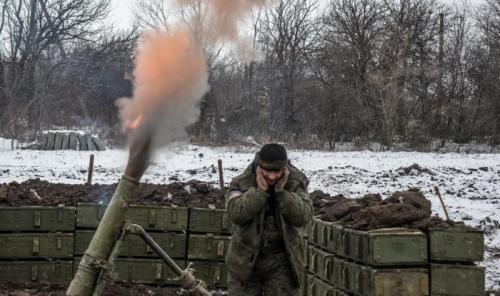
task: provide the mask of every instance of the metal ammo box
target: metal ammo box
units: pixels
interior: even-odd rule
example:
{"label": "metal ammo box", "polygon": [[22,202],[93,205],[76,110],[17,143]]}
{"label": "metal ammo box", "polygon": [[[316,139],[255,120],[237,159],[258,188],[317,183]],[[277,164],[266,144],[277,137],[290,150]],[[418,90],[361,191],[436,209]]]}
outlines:
{"label": "metal ammo box", "polygon": [[2,280],[12,281],[39,282],[37,281],[50,282],[67,282],[71,281],[73,274],[72,270],[73,268],[73,261],[0,261],[0,272]]}
{"label": "metal ammo box", "polygon": [[431,294],[433,296],[483,296],[485,289],[485,267],[460,265],[442,264],[431,264],[430,268]]}
{"label": "metal ammo box", "polygon": [[453,262],[468,262],[483,261],[484,257],[484,233],[479,229],[470,227],[463,225],[456,225],[448,227],[434,227],[429,230],[430,252],[430,258],[432,261]]}
{"label": "metal ammo box", "polygon": [[308,270],[317,276],[326,281],[331,281],[333,284],[333,272],[332,268],[333,268],[334,255],[318,248],[313,245],[308,246],[309,254],[309,263]]}
{"label": "metal ammo box", "polygon": [[226,210],[220,209],[193,208],[192,208],[190,210],[189,232],[195,232],[226,233],[231,233],[231,224],[228,217]]}
{"label": "metal ammo box", "polygon": [[340,240],[339,247],[343,256],[352,260],[374,266],[425,266],[427,263],[427,238],[425,234],[418,230],[402,228],[390,228],[367,231],[359,231],[343,228],[342,231],[342,239]]}
{"label": "metal ammo box", "polygon": [[63,206],[55,207],[31,207],[0,207],[0,232],[39,232],[74,231],[75,225],[75,207],[67,207]]}
{"label": "metal ammo box", "polygon": [[[152,232],[148,234],[173,258],[185,258],[186,234],[180,233],[154,233]],[[133,235],[127,235],[120,247],[118,256],[137,257],[152,257],[157,258],[158,256],[139,236]],[[92,230],[77,230],[75,233],[75,247],[74,254],[77,256],[82,256],[86,250],[95,232]]]}
{"label": "metal ammo box", "polygon": [[188,260],[195,259],[218,260],[224,260],[231,238],[230,236],[216,236],[210,233],[211,234],[190,234],[188,241]]}
{"label": "metal ammo box", "polygon": [[[173,271],[161,260],[151,259],[138,259],[118,258],[114,263],[113,278],[114,282],[121,282],[145,284],[175,284],[178,282],[175,281],[177,277]],[[81,257],[79,257],[74,260],[73,273],[77,270]],[[185,268],[185,264],[184,260],[174,260],[179,267],[183,269]]]}
{"label": "metal ammo box", "polygon": [[74,242],[72,233],[23,233],[19,234],[0,234],[0,259],[43,259],[47,258],[56,259],[73,259],[73,250]]}
{"label": "metal ammo box", "polygon": [[427,269],[405,268],[375,268],[341,260],[337,263],[341,265],[339,279],[339,288],[347,292],[362,296],[419,296],[429,295],[429,282]]}
{"label": "metal ammo box", "polygon": [[[180,207],[179,208],[151,206],[131,205],[127,213],[127,219],[133,223],[141,226],[148,231],[186,231],[188,223],[188,209]],[[77,213],[76,226],[79,228],[97,228],[98,225],[103,216],[106,209],[106,205],[79,203]]]}
{"label": "metal ammo box", "polygon": [[194,276],[202,280],[206,283],[208,287],[227,287],[228,275],[227,267],[224,262],[202,261],[192,261],[194,270],[195,269]]}

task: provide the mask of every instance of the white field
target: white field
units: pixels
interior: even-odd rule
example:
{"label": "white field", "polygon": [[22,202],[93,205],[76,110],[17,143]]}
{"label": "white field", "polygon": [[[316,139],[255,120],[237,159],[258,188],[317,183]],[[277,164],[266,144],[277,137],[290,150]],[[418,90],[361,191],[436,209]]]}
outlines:
{"label": "white field", "polygon": [[[331,194],[341,193],[351,197],[357,197],[369,192],[380,193],[385,197],[393,192],[418,186],[432,202],[434,214],[444,216],[439,200],[433,193],[433,186],[439,186],[453,220],[466,220],[466,224],[482,227],[486,232],[487,251],[485,265],[487,269],[487,289],[500,289],[500,154],[479,154],[396,152],[344,152],[290,151],[290,158],[293,164],[303,170],[310,179],[310,191],[320,189]],[[19,182],[32,178],[37,178],[60,183],[82,183],[86,182],[89,155],[95,153],[94,183],[113,183],[119,179],[123,171],[127,157],[127,152],[123,150],[114,150],[102,152],[66,151],[36,151],[0,149],[0,183],[15,181]],[[182,181],[197,179],[218,185],[217,160],[223,159],[225,183],[241,172],[254,157],[253,148],[228,148],[181,145],[174,148],[158,152],[152,165],[143,178],[143,182],[158,183],[170,183],[169,177]],[[415,171],[407,175],[400,175],[397,168],[410,166],[415,163],[432,173],[420,173]]]}

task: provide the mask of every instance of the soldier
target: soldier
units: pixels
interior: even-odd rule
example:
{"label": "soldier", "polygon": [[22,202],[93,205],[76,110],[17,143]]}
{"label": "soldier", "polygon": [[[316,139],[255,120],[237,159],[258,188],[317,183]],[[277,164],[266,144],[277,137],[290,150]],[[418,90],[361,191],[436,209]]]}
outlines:
{"label": "soldier", "polygon": [[285,295],[298,295],[304,271],[303,243],[298,230],[311,220],[313,212],[312,205],[307,190],[309,181],[303,173],[290,164],[285,148],[278,144],[265,144],[256,155],[255,159],[241,175],[232,180],[226,196],[228,216],[234,224],[231,243],[226,258],[226,264],[229,270],[229,280],[228,287],[230,296]]}

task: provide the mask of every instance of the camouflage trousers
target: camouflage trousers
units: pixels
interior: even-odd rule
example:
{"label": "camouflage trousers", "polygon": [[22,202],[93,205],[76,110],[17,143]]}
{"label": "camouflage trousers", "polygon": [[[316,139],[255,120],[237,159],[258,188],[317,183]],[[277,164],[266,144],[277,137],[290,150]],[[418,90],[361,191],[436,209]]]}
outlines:
{"label": "camouflage trousers", "polygon": [[286,257],[279,256],[275,256],[272,258],[263,258],[257,261],[256,266],[248,281],[244,283],[240,282],[229,274],[228,291],[228,296],[296,296],[300,295],[299,290],[296,285],[289,261]]}

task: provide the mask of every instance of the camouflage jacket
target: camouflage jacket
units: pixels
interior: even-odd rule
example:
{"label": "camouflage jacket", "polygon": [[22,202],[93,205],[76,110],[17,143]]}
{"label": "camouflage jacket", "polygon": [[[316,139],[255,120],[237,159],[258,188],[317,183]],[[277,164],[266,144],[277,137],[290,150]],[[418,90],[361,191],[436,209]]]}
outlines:
{"label": "camouflage jacket", "polygon": [[[304,271],[303,243],[299,233],[299,228],[303,227],[311,220],[313,213],[312,204],[307,189],[309,181],[303,173],[293,166],[288,166],[290,172],[288,180],[282,193],[274,193],[274,197],[258,188],[256,182],[255,169],[252,163],[243,173],[232,181],[226,196],[228,214],[231,221],[235,224],[233,229],[232,238],[226,258],[226,264],[232,277],[242,282],[246,282],[250,276],[260,251],[262,238],[265,210],[268,198],[275,198],[277,204],[276,215],[279,219],[278,226],[280,230],[286,250],[289,256],[296,282],[298,287],[300,282],[300,276]],[[236,190],[241,191],[242,195],[231,198],[231,194]]]}

